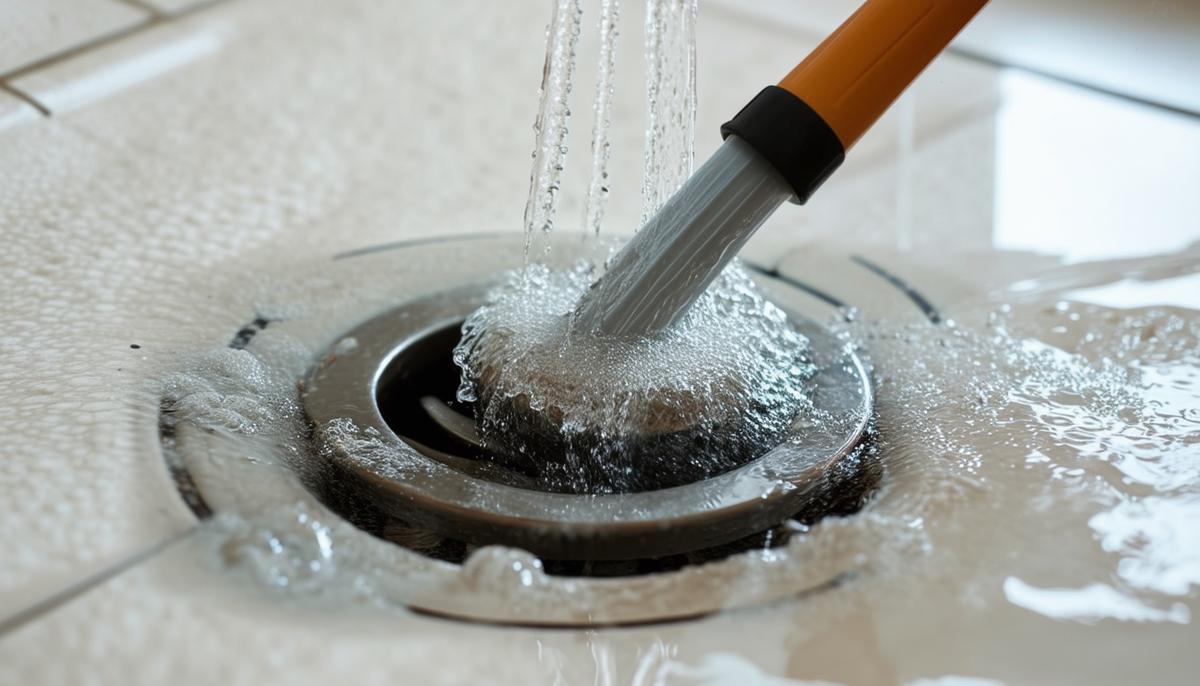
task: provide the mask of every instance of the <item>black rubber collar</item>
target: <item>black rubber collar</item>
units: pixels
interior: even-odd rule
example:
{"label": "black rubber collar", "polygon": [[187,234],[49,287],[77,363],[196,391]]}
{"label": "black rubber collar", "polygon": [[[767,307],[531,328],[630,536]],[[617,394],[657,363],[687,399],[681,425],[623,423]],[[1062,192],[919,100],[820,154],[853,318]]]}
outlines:
{"label": "black rubber collar", "polygon": [[795,203],[804,204],[818,187],[840,166],[845,156],[843,145],[831,127],[806,103],[785,89],[775,86],[768,86],[757,95],[731,120],[721,127],[722,138],[735,135],[747,142],[779,171],[795,190]]}

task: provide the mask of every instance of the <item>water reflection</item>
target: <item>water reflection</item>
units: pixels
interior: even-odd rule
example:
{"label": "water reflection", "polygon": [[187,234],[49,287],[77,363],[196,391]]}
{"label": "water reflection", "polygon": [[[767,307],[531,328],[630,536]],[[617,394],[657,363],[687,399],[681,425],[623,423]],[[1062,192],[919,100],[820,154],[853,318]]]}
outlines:
{"label": "water reflection", "polygon": [[994,245],[1004,250],[1029,250],[1062,255],[1069,262],[1170,252],[1181,249],[1200,235],[1200,120],[1013,70],[1005,70],[1000,77],[1002,103],[997,118]]}

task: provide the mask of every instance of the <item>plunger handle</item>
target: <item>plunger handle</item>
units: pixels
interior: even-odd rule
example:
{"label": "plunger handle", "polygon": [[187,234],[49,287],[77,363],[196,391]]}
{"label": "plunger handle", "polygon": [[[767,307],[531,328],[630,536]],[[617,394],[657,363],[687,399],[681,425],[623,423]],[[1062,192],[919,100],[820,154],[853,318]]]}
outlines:
{"label": "plunger handle", "polygon": [[732,120],[721,127],[724,136],[737,135],[747,141],[787,179],[796,192],[796,200],[802,204],[841,163],[845,153],[980,10],[988,0],[868,0],[777,85],[764,89]]}

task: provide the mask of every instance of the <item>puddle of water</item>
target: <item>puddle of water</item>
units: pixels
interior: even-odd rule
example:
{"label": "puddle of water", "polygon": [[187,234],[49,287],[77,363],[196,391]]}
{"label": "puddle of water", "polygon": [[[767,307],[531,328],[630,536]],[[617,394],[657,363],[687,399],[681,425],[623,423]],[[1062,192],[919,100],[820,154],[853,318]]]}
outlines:
{"label": "puddle of water", "polygon": [[[873,449],[886,466],[883,491],[862,512],[805,527],[780,548],[746,553],[682,571],[608,585],[549,576],[528,553],[490,546],[475,550],[461,570],[369,538],[330,514],[299,485],[312,479],[294,385],[320,336],[336,336],[352,311],[363,314],[403,293],[496,272],[498,261],[485,259],[424,283],[411,254],[398,258],[408,280],[380,278],[381,269],[347,269],[336,277],[340,296],[317,290],[263,293],[279,303],[304,302],[306,311],[256,337],[250,349],[210,355],[167,386],[179,418],[235,448],[190,465],[212,493],[223,493],[210,529],[214,564],[245,570],[268,589],[338,605],[350,597],[390,607],[435,599],[445,609],[509,618],[584,618],[636,609],[647,617],[703,600],[718,608],[789,597],[838,577],[842,583],[785,605],[787,614],[769,616],[769,638],[812,660],[796,672],[836,671],[821,650],[828,636],[862,645],[862,661],[877,661],[899,683],[990,683],[969,677],[918,677],[958,672],[1025,681],[1053,672],[1059,661],[1076,659],[1071,672],[1079,681],[1120,679],[1106,658],[1142,645],[1141,655],[1125,658],[1133,674],[1144,672],[1196,638],[1191,622],[1200,583],[1200,466],[1200,315],[1178,298],[1130,291],[1123,281],[1140,275],[1119,262],[1049,266],[1036,280],[998,284],[993,294],[960,301],[951,321],[939,326],[831,317],[828,324],[872,361],[878,408]],[[552,25],[527,226],[531,233],[550,228],[568,112],[553,105],[564,102],[579,22],[577,1],[560,0]],[[726,676],[755,677],[754,668],[713,649],[671,658],[644,672],[703,684]],[[647,167],[662,184],[644,191],[648,212],[672,190],[666,156],[686,175],[691,158],[656,153],[676,145],[660,139],[648,148]],[[651,0],[646,36],[670,44],[689,27],[654,23],[667,10],[694,17],[694,3]],[[675,53],[650,82],[659,94],[695,81],[688,58]],[[646,136],[680,135],[691,150],[687,107],[653,117]],[[401,461],[413,457],[377,451],[378,442],[347,429],[370,459]],[[1179,271],[1179,255],[1147,263]],[[326,333],[299,337],[307,324]]]}
{"label": "puddle of water", "polygon": [[[948,655],[983,642],[1013,641],[1032,651],[1088,645],[1085,653],[1116,650],[1138,632],[1170,630],[1178,641],[1190,640],[1200,574],[1200,544],[1192,534],[1200,503],[1200,312],[1178,308],[1113,308],[1062,300],[1073,279],[1085,283],[1118,282],[1131,271],[1119,262],[1046,271],[1047,292],[1025,289],[1013,304],[999,304],[986,295],[962,301],[946,325],[896,323],[831,315],[827,323],[870,359],[877,390],[874,450],[886,467],[882,492],[861,513],[799,529],[783,547],[746,553],[672,573],[605,584],[546,575],[532,556],[504,548],[480,547],[462,570],[367,536],[331,513],[301,485],[314,479],[295,387],[315,349],[335,344],[352,323],[393,302],[395,294],[455,286],[502,267],[484,259],[434,281],[419,269],[397,270],[408,257],[397,253],[335,267],[310,267],[294,272],[320,276],[290,285],[277,274],[261,299],[291,317],[254,335],[247,350],[222,350],[202,357],[168,384],[178,421],[231,448],[191,457],[190,466],[219,516],[209,523],[213,565],[242,570],[267,589],[335,607],[349,598],[390,607],[444,600],[448,607],[505,617],[586,617],[598,611],[668,613],[703,598],[717,607],[734,607],[816,587],[847,572],[851,581],[792,603],[772,625],[803,651],[823,626],[836,633],[849,616],[869,616],[882,645],[902,645],[904,635],[938,635],[961,626],[961,638],[885,658],[918,676],[962,671]],[[446,264],[437,248],[425,247],[414,263]],[[1015,669],[990,662],[982,675],[1004,677]],[[521,263],[519,239],[509,245],[506,264]],[[1043,637],[1047,646],[1025,645],[1012,632]],[[337,354],[356,354],[356,345],[341,343]],[[370,449],[372,437],[347,433]],[[396,460],[395,453],[380,452],[375,459]],[[501,254],[491,246],[471,253]]]}

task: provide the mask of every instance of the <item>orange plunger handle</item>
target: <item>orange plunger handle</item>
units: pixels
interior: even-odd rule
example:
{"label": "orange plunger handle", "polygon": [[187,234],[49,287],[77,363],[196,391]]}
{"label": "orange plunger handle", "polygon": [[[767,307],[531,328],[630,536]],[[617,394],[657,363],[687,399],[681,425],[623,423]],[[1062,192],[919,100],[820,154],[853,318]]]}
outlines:
{"label": "orange plunger handle", "polygon": [[776,86],[768,86],[720,128],[724,137],[737,136],[777,170],[794,191],[793,201],[803,205],[843,161],[846,152],[981,8],[987,0],[869,0]]}
{"label": "orange plunger handle", "polygon": [[985,4],[988,0],[868,0],[780,82],[779,86],[804,101],[833,129],[845,149],[849,149]]}

